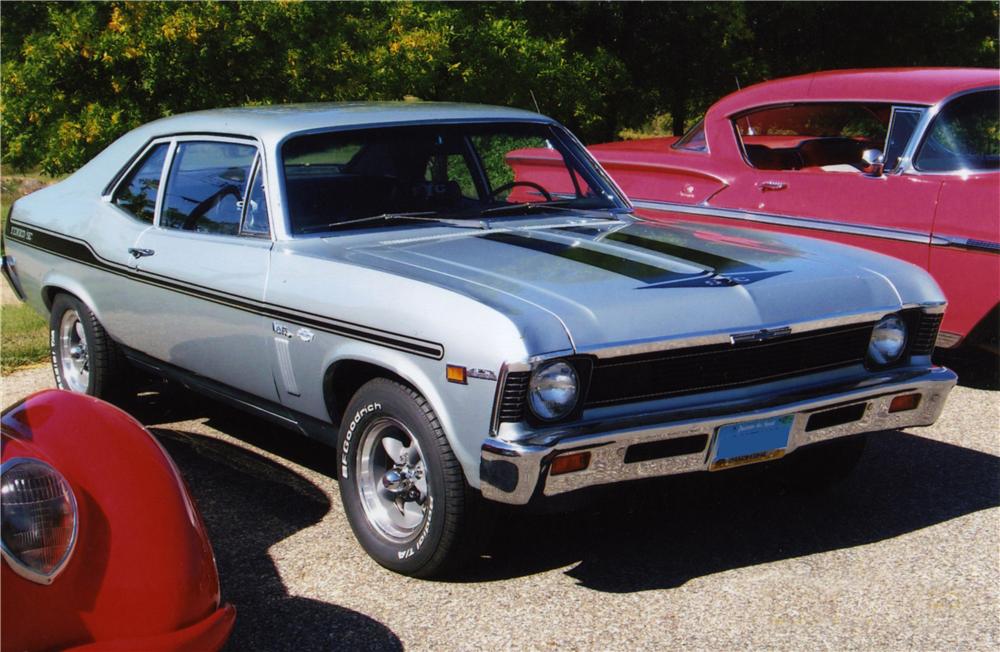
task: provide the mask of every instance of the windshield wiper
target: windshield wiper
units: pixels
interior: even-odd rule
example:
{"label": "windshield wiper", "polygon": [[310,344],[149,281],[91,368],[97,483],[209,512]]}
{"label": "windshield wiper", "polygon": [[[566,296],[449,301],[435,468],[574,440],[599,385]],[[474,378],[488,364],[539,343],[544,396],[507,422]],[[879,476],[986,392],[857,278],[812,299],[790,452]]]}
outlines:
{"label": "windshield wiper", "polygon": [[310,233],[322,231],[331,231],[346,226],[373,222],[399,220],[409,220],[433,222],[468,228],[485,228],[482,222],[458,219],[452,219],[441,217],[428,217],[436,214],[435,210],[416,212],[384,213],[377,215],[326,224],[309,226],[299,229],[299,233]]}
{"label": "windshield wiper", "polygon": [[549,210],[561,212],[576,212],[580,210],[553,203],[525,202],[518,202],[520,203],[508,204],[487,208],[479,212],[480,216],[494,215],[511,212],[526,212],[537,209]]}

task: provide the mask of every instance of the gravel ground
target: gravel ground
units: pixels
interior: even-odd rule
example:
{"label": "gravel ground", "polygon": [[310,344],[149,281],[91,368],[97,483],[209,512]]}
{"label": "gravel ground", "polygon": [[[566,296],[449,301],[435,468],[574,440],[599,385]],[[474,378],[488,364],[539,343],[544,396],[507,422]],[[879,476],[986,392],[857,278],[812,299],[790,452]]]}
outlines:
{"label": "gravel ground", "polygon": [[[240,611],[228,649],[600,649],[998,649],[1000,632],[1000,391],[957,387],[936,427],[884,434],[872,441],[858,470],[848,481],[823,495],[790,494],[753,469],[668,479],[630,487],[602,496],[588,512],[554,516],[501,512],[486,554],[461,577],[449,582],[412,581],[379,568],[356,545],[340,504],[330,453],[323,447],[181,391],[147,396],[134,410],[166,446],[180,466],[205,517],[218,559],[224,597]],[[3,405],[52,383],[48,367],[19,372],[3,379]]]}

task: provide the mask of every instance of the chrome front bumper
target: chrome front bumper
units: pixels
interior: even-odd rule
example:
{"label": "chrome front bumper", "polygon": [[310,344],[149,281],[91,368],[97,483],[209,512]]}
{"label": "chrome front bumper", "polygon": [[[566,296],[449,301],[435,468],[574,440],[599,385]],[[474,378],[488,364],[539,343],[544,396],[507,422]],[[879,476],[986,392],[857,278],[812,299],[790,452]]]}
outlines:
{"label": "chrome front bumper", "polygon": [[[696,414],[646,414],[599,423],[586,423],[516,441],[489,437],[482,446],[480,471],[481,491],[485,498],[509,504],[526,504],[536,495],[552,496],[592,486],[645,478],[708,470],[718,428],[724,425],[778,416],[794,416],[786,452],[817,442],[861,433],[933,424],[940,415],[948,394],[957,382],[957,375],[944,367],[916,369],[912,368],[886,372],[875,382],[791,397],[786,402],[776,397],[764,408]],[[590,451],[590,464],[583,470],[557,475],[548,474],[552,461],[558,454]],[[921,399],[915,409],[891,413],[888,408],[894,397],[918,393]],[[651,449],[656,456],[657,446],[642,446],[640,455],[628,455],[643,461],[625,461],[630,447],[667,441],[658,449],[667,454],[649,459]],[[824,419],[837,422],[841,415],[848,415],[852,420],[825,427],[816,427]],[[818,413],[825,414],[806,429],[810,417]],[[701,442],[699,451],[691,452],[691,442]]]}

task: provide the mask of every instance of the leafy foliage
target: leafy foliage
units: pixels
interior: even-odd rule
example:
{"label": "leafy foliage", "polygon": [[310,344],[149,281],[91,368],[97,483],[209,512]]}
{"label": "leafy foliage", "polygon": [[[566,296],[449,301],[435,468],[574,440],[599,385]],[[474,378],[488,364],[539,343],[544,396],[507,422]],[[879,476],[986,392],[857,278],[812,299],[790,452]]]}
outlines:
{"label": "leafy foliage", "polygon": [[535,104],[591,141],[611,138],[622,129],[640,127],[667,113],[675,134],[734,84],[825,68],[898,65],[997,65],[997,2],[905,3],[478,3],[282,2],[151,2],[5,3],[2,26],[2,154],[5,165],[62,173],[78,167],[116,137],[137,125],[168,114],[220,106],[311,101],[404,99],[471,101],[533,108]]}

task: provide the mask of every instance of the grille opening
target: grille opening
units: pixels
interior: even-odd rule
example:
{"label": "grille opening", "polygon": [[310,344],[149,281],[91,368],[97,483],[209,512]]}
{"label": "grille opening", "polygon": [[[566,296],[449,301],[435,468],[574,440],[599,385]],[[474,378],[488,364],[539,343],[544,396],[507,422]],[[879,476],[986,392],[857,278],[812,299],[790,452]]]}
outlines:
{"label": "grille opening", "polygon": [[805,428],[806,432],[849,423],[859,420],[864,415],[867,403],[859,403],[812,414],[809,418]]}
{"label": "grille opening", "polygon": [[708,441],[708,434],[695,435],[631,445],[627,450],[624,459],[626,464],[697,453],[704,451]]}
{"label": "grille opening", "polygon": [[741,386],[864,363],[873,323],[865,323],[795,334],[772,341],[732,345],[722,344],[616,358],[609,360],[598,360],[595,364],[586,401],[588,407],[611,405]]}

